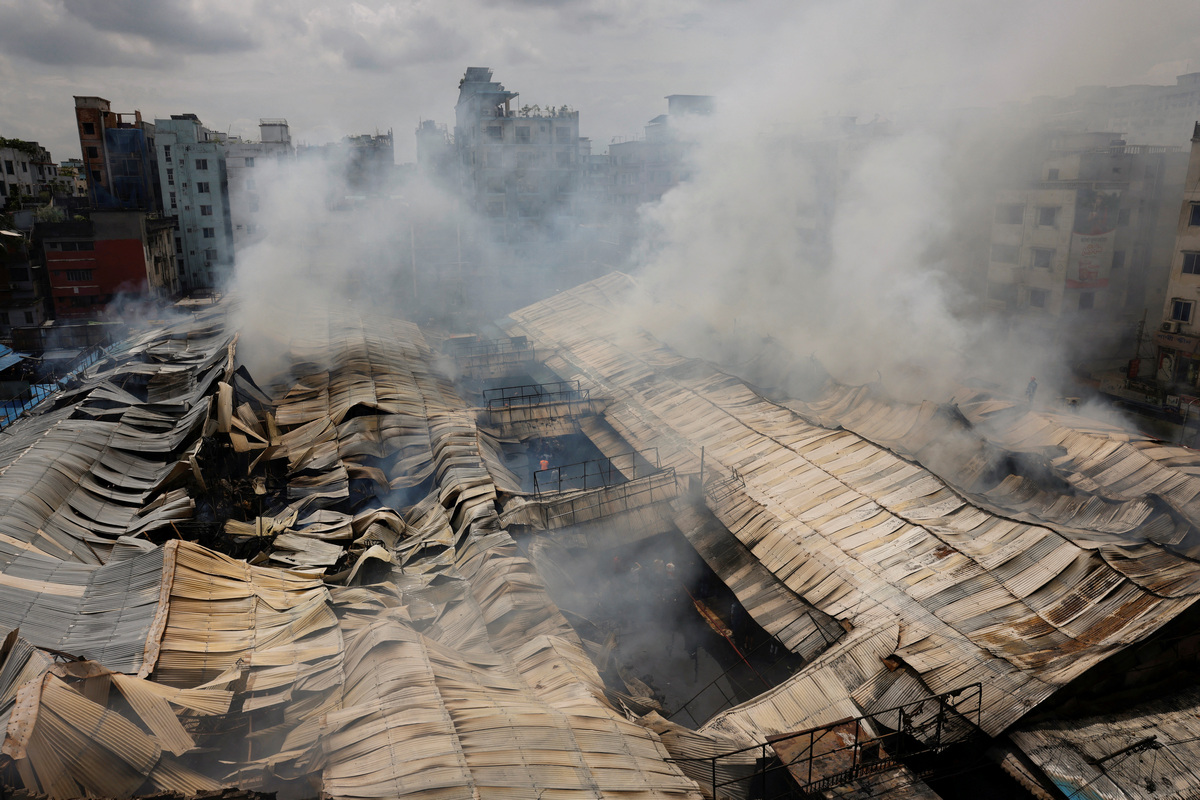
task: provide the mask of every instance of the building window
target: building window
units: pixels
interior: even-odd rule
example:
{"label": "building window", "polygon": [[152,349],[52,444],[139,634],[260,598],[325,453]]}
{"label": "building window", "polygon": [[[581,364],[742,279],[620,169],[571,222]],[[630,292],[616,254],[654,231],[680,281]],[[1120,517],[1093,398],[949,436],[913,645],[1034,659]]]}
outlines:
{"label": "building window", "polygon": [[215,238],[215,228],[206,227],[202,229],[202,237],[208,239]]}
{"label": "building window", "polygon": [[165,161],[168,163],[172,163],[171,145],[164,145],[163,149]]}
{"label": "building window", "polygon": [[255,157],[246,157],[244,160],[244,165],[251,168],[255,166]]}
{"label": "building window", "polygon": [[1057,181],[1059,178],[1059,169],[1055,168],[1052,168],[1048,170],[1047,180],[1052,181]]}
{"label": "building window", "polygon": [[259,212],[259,198],[256,196],[251,196],[248,200],[248,207],[250,212]]}
{"label": "building window", "polygon": [[198,170],[207,170],[208,166],[207,159],[195,159],[195,168]]}
{"label": "building window", "polygon": [[86,149],[86,154],[89,159],[95,159],[99,157],[98,148],[93,146],[87,146]]}
{"label": "building window", "polygon": [[556,154],[556,162],[558,167],[566,167],[570,165],[570,158],[571,154],[570,151],[558,151]]}
{"label": "building window", "polygon": [[175,238],[175,253],[182,255],[183,253],[183,247],[181,238]]}
{"label": "building window", "polygon": [[1187,323],[1191,321],[1192,314],[1194,305],[1194,301],[1178,299],[1173,299],[1171,303],[1171,312],[1170,319],[1176,321]]}
{"label": "building window", "polygon": [[1056,225],[1059,207],[1038,207],[1038,225],[1052,227]]}
{"label": "building window", "polygon": [[1041,289],[1031,289],[1030,294],[1029,305],[1032,307],[1041,308],[1045,308],[1048,298],[1048,291]]}
{"label": "building window", "polygon": [[9,325],[10,321],[8,312],[0,312],[0,325]]}
{"label": "building window", "polygon": [[88,281],[92,280],[93,270],[66,270],[66,279],[69,281]]}
{"label": "building window", "polygon": [[1189,274],[1200,275],[1200,253],[1194,252],[1188,252],[1183,254],[1183,266],[1182,270],[1183,274]]}
{"label": "building window", "polygon": [[170,187],[174,185],[174,169],[166,169],[167,177],[167,182]]}
{"label": "building window", "polygon": [[1123,268],[1125,260],[1125,250],[1116,250],[1113,255],[1112,266],[1113,271]]}
{"label": "building window", "polygon": [[1117,221],[1118,225],[1125,226],[1129,225],[1131,216],[1131,210],[1127,208],[1118,210],[1118,216]]}
{"label": "building window", "polygon": [[503,131],[502,126],[497,125],[487,126],[487,132],[490,138],[498,140],[502,140],[503,136]]}
{"label": "building window", "polygon": [[1200,203],[1193,203],[1190,208],[1189,226],[1200,226]]}
{"label": "building window", "polygon": [[557,143],[567,143],[571,142],[571,128],[567,127],[555,127],[555,137]]}
{"label": "building window", "polygon": [[252,178],[246,178],[245,183],[245,188],[248,190],[254,190],[256,187],[255,180]]}
{"label": "building window", "polygon": [[32,325],[34,322],[34,316],[32,312],[26,311],[24,314],[24,320],[27,325]]}
{"label": "building window", "polygon": [[993,244],[991,248],[991,258],[994,262],[1013,264],[1018,264],[1019,247],[1015,245],[1009,245]]}
{"label": "building window", "polygon": [[246,233],[249,235],[255,234],[257,231],[257,225],[253,223],[247,223],[245,227],[246,229]]}
{"label": "building window", "polygon": [[5,169],[7,174],[11,175],[15,174],[14,171],[14,162],[11,160],[5,160]]}
{"label": "building window", "polygon": [[206,249],[204,252],[204,256],[207,260],[212,261],[216,261],[217,257],[217,249]]}
{"label": "building window", "polygon": [[82,125],[83,133],[86,135],[91,136],[95,135],[95,127],[94,123],[88,122],[84,122]]}
{"label": "building window", "polygon": [[988,298],[992,300],[1003,302],[1006,307],[1017,302],[1017,285],[1010,283],[989,283],[987,291]]}
{"label": "building window", "polygon": [[210,182],[197,182],[196,187],[196,191],[199,193],[210,193]]}
{"label": "building window", "polygon": [[200,205],[200,214],[203,216],[212,216],[213,212],[213,207],[210,205]]}
{"label": "building window", "polygon": [[1080,310],[1089,310],[1094,308],[1095,292],[1082,292],[1079,297],[1079,302],[1078,306]]}
{"label": "building window", "polygon": [[529,126],[518,126],[516,129],[516,140],[520,143],[529,143],[531,140],[531,130]]}
{"label": "building window", "polygon": [[1024,204],[1003,204],[997,206],[994,221],[1000,224],[1020,224],[1023,222],[1024,210]]}
{"label": "building window", "polygon": [[1032,248],[1032,267],[1042,269],[1050,269],[1052,265],[1055,253],[1055,250],[1046,248]]}
{"label": "building window", "polygon": [[169,192],[169,205],[171,209],[176,209],[177,205],[176,192]]}
{"label": "building window", "polygon": [[94,183],[101,183],[101,174],[98,170],[94,170],[90,172]]}

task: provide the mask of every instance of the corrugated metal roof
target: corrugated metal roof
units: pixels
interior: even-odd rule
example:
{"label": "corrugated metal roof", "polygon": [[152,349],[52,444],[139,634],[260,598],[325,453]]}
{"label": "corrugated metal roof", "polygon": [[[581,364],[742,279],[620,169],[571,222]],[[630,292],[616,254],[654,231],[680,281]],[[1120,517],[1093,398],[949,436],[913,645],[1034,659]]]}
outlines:
{"label": "corrugated metal roof", "polygon": [[[926,468],[846,427],[865,426],[883,442],[931,443],[938,425],[933,408],[865,404],[866,390],[838,390],[817,410],[826,424],[767,400],[740,381],[702,362],[687,361],[647,335],[630,336],[622,321],[632,282],[614,274],[513,313],[510,331],[558,354],[546,363],[564,380],[573,380],[611,401],[603,418],[636,449],[657,448],[662,461],[682,474],[697,474],[703,447],[708,481],[723,488],[706,494],[707,506],[748,551],[798,598],[870,635],[844,637],[782,688],[721,718],[751,739],[853,714],[851,696],[883,671],[879,656],[902,655],[908,645],[923,642],[921,656],[910,665],[928,691],[938,693],[981,681],[984,687],[982,726],[992,733],[1005,729],[1054,691],[1120,647],[1144,636],[1194,603],[1200,571],[1194,562],[1157,544],[1119,539],[1155,514],[1145,498],[1099,489],[1084,503],[1064,503],[1061,495],[1030,505],[1030,516],[1000,515],[1001,499],[969,498]],[[1123,440],[1102,441],[1099,434],[1074,433],[1034,414],[1012,420],[1005,436],[988,435],[1010,447],[1063,447],[1076,455],[1068,468],[1100,480],[1120,481],[1114,465],[1132,458],[1143,468],[1151,458]],[[980,412],[960,402],[964,415],[998,415],[1003,409],[987,402]],[[1199,493],[1181,490],[1167,501],[1182,509]],[[1200,480],[1179,472],[1167,483],[1179,488]],[[900,632],[885,644],[884,630]]]}
{"label": "corrugated metal roof", "polygon": [[[499,526],[490,464],[499,463],[466,405],[431,367],[433,357],[414,325],[331,313],[317,316],[293,354],[303,376],[276,401],[234,372],[225,334],[147,339],[131,351],[130,374],[161,376],[145,364],[184,365],[196,379],[163,378],[149,403],[128,390],[117,363],[46,414],[20,422],[2,450],[0,492],[21,475],[26,491],[4,494],[0,522],[0,623],[20,625],[29,642],[14,642],[0,667],[0,724],[24,749],[10,751],[28,788],[61,798],[92,794],[122,798],[145,788],[191,794],[227,783],[314,779],[331,797],[449,796],[701,798],[695,784],[673,763],[656,733],[614,708],[582,644],[545,592],[537,573]],[[249,564],[180,540],[157,547],[120,536],[149,528],[191,499],[163,491],[163,481],[190,452],[203,426],[256,466],[277,459],[287,465],[288,508],[272,517],[232,526],[235,533],[275,535],[274,563],[310,563],[323,548],[398,564],[388,582],[369,587],[329,586],[318,573]],[[342,486],[350,477],[374,481],[385,493],[430,482],[431,492],[402,518],[396,508],[347,509]],[[33,644],[91,657],[53,675],[54,662]],[[180,726],[179,716],[217,715],[217,724]],[[89,419],[75,417],[85,409],[108,413]],[[218,745],[225,756],[216,760],[203,749]]]}

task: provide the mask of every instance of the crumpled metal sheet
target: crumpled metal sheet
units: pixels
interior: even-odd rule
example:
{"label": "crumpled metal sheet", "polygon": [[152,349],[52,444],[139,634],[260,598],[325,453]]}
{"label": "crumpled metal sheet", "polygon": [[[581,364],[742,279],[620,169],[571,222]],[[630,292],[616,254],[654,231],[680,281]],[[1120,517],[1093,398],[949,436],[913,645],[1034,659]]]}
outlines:
{"label": "crumpled metal sheet", "polygon": [[[496,488],[484,457],[499,463],[469,409],[430,365],[417,329],[333,314],[295,349],[314,369],[277,403],[232,368],[228,348],[215,339],[205,356],[187,348],[187,336],[140,343],[132,352],[156,362],[212,368],[213,375],[185,381],[174,371],[154,385],[155,403],[141,405],[126,448],[114,449],[101,440],[71,468],[100,464],[145,499],[138,523],[177,507],[180,498],[158,490],[158,474],[144,463],[138,437],[175,436],[169,422],[194,412],[185,399],[195,385],[216,396],[178,440],[189,453],[201,423],[251,458],[251,472],[271,459],[286,459],[295,486],[328,486],[322,475],[344,475],[412,492],[424,486],[424,498],[403,518],[393,506],[350,512],[328,493],[304,493],[284,514],[233,529],[373,555],[373,570],[391,570],[387,583],[331,588],[316,570],[254,566],[177,539],[157,548],[126,536],[104,502],[69,503],[69,491],[58,499],[79,527],[61,540],[0,539],[0,593],[13,593],[0,618],[33,640],[14,639],[0,668],[0,726],[23,745],[9,751],[27,788],[59,798],[93,794],[116,797],[165,789],[190,794],[219,785],[295,780],[335,797],[534,796],[550,787],[561,797],[701,798],[695,784],[673,764],[657,735],[613,707],[583,645],[546,594],[537,572],[499,525]],[[36,457],[42,434],[68,420],[66,407],[20,424],[36,429],[19,458]],[[94,660],[59,665],[34,644]],[[114,384],[104,403],[134,402]],[[83,420],[108,436],[114,421]],[[139,366],[131,372],[151,378],[161,373]],[[91,533],[107,523],[109,537]],[[205,752],[220,746],[222,759]]]}
{"label": "crumpled metal sheet", "polygon": [[[632,281],[616,273],[511,314],[509,332],[561,354],[547,363],[564,380],[577,380],[594,395],[611,398],[604,420],[637,450],[657,448],[662,463],[683,475],[698,475],[703,447],[707,506],[729,531],[797,597],[857,630],[896,631],[886,648],[876,636],[846,636],[769,697],[723,716],[750,737],[796,730],[798,719],[815,726],[858,706],[848,699],[885,669],[878,657],[913,655],[912,671],[931,694],[983,683],[982,727],[992,733],[1005,729],[1057,689],[1120,647],[1143,638],[1189,607],[1196,600],[1200,566],[1155,544],[1126,548],[1076,541],[1051,526],[1004,517],[966,497],[924,467],[852,431],[820,425],[760,396],[742,381],[703,362],[686,360],[645,333],[631,334],[622,323]],[[1039,420],[1020,420],[1012,443],[1062,444],[1077,435]],[[1105,446],[1092,434],[1097,470],[1129,444],[1117,438]],[[880,431],[881,438],[917,424],[928,411],[917,408]],[[853,397],[841,397],[823,412],[831,419],[854,408]],[[1182,493],[1171,502],[1182,505],[1190,477],[1181,472],[1172,482]],[[1133,520],[1146,510],[1137,497],[1100,497],[1128,501]]]}

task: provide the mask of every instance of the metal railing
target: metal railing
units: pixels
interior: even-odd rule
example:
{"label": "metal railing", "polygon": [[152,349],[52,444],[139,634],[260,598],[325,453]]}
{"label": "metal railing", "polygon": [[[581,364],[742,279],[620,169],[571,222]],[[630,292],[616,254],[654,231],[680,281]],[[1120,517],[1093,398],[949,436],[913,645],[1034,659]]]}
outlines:
{"label": "metal railing", "polygon": [[667,469],[623,483],[569,495],[557,500],[550,500],[546,507],[546,524],[549,529],[561,528],[640,508],[679,496],[674,468]]}
{"label": "metal railing", "polygon": [[610,458],[595,459],[534,471],[534,491],[540,500],[547,494],[573,490],[585,490],[620,484],[660,472],[658,448],[648,448],[644,453],[636,451],[618,454]]}
{"label": "metal railing", "polygon": [[708,479],[704,481],[703,486],[704,493],[715,505],[720,503],[745,487],[745,479],[736,468],[726,467],[723,472],[716,472]]}
{"label": "metal railing", "polygon": [[[856,718],[850,718],[796,733],[772,737],[760,744],[710,757],[670,759],[695,776],[701,767],[714,799],[722,788],[742,784],[734,794],[755,798],[766,798],[769,776],[785,769],[793,782],[776,796],[806,797],[902,766],[905,758],[940,754],[952,745],[963,744],[982,736],[980,727],[982,708],[982,684],[976,683],[963,688]],[[755,768],[748,769],[749,760],[755,758]],[[885,731],[874,736],[870,731]]]}
{"label": "metal railing", "polygon": [[19,419],[23,413],[36,406],[48,397],[61,391],[66,383],[81,371],[97,362],[106,352],[108,345],[92,345],[68,364],[64,376],[50,383],[32,384],[17,396],[0,401],[0,430],[5,429]]}
{"label": "metal railing", "polygon": [[487,411],[494,411],[513,408],[527,408],[556,403],[566,403],[590,400],[590,389],[581,389],[578,381],[569,381],[506,387],[484,390]]}

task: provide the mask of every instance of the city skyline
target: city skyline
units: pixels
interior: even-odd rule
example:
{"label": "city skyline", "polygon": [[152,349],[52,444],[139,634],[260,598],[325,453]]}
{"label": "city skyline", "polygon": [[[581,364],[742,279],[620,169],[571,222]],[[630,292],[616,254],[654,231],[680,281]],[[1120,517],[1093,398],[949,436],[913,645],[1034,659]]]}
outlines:
{"label": "city skyline", "polygon": [[414,160],[413,131],[421,119],[449,122],[463,64],[487,66],[522,92],[521,102],[581,110],[581,131],[601,151],[614,139],[638,136],[668,94],[705,94],[754,100],[758,89],[798,89],[792,100],[813,116],[886,114],[901,106],[920,109],[1018,102],[1040,94],[1067,95],[1080,85],[1171,84],[1175,75],[1200,67],[1200,22],[1185,3],[1168,0],[1131,7],[1117,3],[1009,4],[998,10],[986,4],[864,2],[840,4],[665,2],[635,4],[597,0],[555,3],[477,0],[434,4],[370,2],[340,6],[325,2],[105,3],[103,8],[74,0],[0,0],[0,79],[8,88],[0,102],[6,135],[42,142],[59,160],[78,156],[72,123],[72,95],[104,95],[121,111],[141,110],[147,119],[191,111],[215,129],[254,138],[259,117],[288,117],[298,142],[319,144],[357,133],[396,130],[398,162]]}

